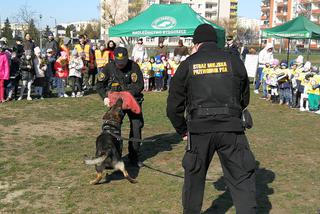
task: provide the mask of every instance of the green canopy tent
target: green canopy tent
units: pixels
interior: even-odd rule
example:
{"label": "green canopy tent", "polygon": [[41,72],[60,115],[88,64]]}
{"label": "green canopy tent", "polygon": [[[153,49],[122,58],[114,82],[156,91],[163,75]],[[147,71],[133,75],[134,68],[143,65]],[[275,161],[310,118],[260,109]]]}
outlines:
{"label": "green canopy tent", "polygon": [[215,28],[217,32],[218,42],[218,47],[223,47],[225,43],[225,30],[221,27],[207,20],[198,14],[191,8],[186,4],[176,4],[172,5],[168,4],[154,4],[146,10],[137,16],[123,23],[110,28],[109,29],[109,37],[149,37],[188,36],[192,36],[197,26],[204,23],[207,23],[211,25]]}
{"label": "green canopy tent", "polygon": [[[288,47],[287,60],[289,60],[289,53],[290,49],[289,45],[291,39],[320,39],[320,26],[314,23],[305,17],[303,16],[298,16],[298,17],[282,25],[267,29],[263,30],[262,33],[262,37],[265,38],[284,38],[288,39]],[[308,59],[309,57],[309,50],[308,52]],[[310,41],[309,43],[309,49],[310,47]]]}

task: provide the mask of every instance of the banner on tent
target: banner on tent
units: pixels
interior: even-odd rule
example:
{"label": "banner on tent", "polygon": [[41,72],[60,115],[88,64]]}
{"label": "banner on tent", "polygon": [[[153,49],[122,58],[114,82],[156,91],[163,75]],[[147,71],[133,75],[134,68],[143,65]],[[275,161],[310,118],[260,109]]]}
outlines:
{"label": "banner on tent", "polygon": [[258,55],[253,55],[247,54],[246,57],[245,61],[245,65],[248,75],[248,77],[253,77],[254,79],[258,66]]}

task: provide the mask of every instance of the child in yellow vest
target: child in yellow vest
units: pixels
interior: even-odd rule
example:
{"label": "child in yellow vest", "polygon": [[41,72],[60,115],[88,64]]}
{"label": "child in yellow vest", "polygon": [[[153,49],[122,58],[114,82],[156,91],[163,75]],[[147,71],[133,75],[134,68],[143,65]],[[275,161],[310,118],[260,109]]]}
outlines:
{"label": "child in yellow vest", "polygon": [[143,74],[144,82],[144,91],[149,91],[150,88],[149,87],[150,72],[151,70],[151,63],[150,63],[148,58],[146,57],[140,67]]}
{"label": "child in yellow vest", "polygon": [[279,60],[275,58],[270,69],[268,72],[269,73],[266,77],[266,83],[267,85],[270,89],[270,98],[273,104],[274,103],[278,100],[277,99],[279,94],[278,93],[278,88],[277,75],[277,71],[279,67]]}
{"label": "child in yellow vest", "polygon": [[319,104],[320,98],[320,91],[319,87],[320,83],[320,76],[316,70],[315,71],[314,73],[310,75],[310,79],[308,85],[310,85],[306,88],[308,88],[307,94],[308,92],[309,110],[315,112],[317,112],[319,109],[320,102]]}
{"label": "child in yellow vest", "polygon": [[98,50],[95,50],[95,59],[98,70],[98,73],[100,73],[108,62],[109,62],[109,52],[110,51],[106,50],[105,44],[100,44],[100,46]]}
{"label": "child in yellow vest", "polygon": [[266,82],[268,75],[270,75],[271,71],[271,67],[270,63],[266,63],[265,66],[262,71],[263,76],[262,77],[262,90],[263,94],[262,99],[265,99],[270,100],[271,96],[272,95],[269,93],[267,93],[271,91],[267,89],[271,88],[270,87],[269,88]]}
{"label": "child in yellow vest", "polygon": [[310,80],[309,76],[311,71],[311,62],[307,61],[304,66],[303,68],[303,72],[299,75],[299,79],[297,79],[301,82],[300,85],[299,89],[298,89],[301,94],[300,99],[300,111],[309,111],[309,109],[308,92],[310,86],[309,82]]}

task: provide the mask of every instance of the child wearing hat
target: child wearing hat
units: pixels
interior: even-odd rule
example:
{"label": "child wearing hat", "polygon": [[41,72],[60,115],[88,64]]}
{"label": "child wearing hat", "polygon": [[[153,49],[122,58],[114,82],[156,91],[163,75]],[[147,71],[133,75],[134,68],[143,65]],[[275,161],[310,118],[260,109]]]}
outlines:
{"label": "child wearing hat", "polygon": [[72,97],[82,97],[80,80],[81,79],[82,71],[83,66],[84,66],[82,58],[79,55],[76,49],[75,48],[72,52],[72,56],[69,63],[69,78],[71,82],[72,92]]}
{"label": "child wearing hat", "polygon": [[279,95],[278,91],[278,87],[277,72],[279,68],[279,61],[278,59],[274,59],[272,63],[271,68],[269,71],[269,73],[266,77],[266,83],[270,89],[270,98],[272,102],[273,103],[277,102],[277,99]]}
{"label": "child wearing hat", "polygon": [[26,50],[24,55],[21,59],[21,63],[20,68],[22,76],[22,86],[20,92],[20,96],[18,99],[18,100],[22,100],[24,91],[27,86],[27,100],[32,100],[31,95],[31,88],[34,78],[35,73],[34,64],[32,56],[32,51],[30,50]]}
{"label": "child wearing hat", "polygon": [[43,99],[43,89],[45,85],[45,76],[47,68],[47,64],[46,59],[41,56],[41,51],[39,47],[36,47],[34,50],[35,57],[33,61],[34,63],[35,73],[35,77],[36,77],[34,82],[35,90],[36,95],[41,99]]}
{"label": "child wearing hat", "polygon": [[155,66],[155,83],[156,91],[159,92],[162,90],[163,86],[163,78],[165,67],[163,64],[160,56],[158,56],[156,57]]}
{"label": "child wearing hat", "polygon": [[140,67],[143,74],[144,82],[144,91],[149,91],[149,81],[150,77],[151,63],[150,63],[148,58],[146,57],[145,57],[143,62]]}
{"label": "child wearing hat", "polygon": [[277,77],[278,81],[279,89],[280,100],[279,105],[285,104],[289,106],[291,106],[292,102],[292,98],[291,94],[289,78],[288,74],[289,72],[287,68],[288,68],[287,61],[283,60],[280,64],[280,69]]}
{"label": "child wearing hat", "polygon": [[300,82],[299,87],[298,89],[301,94],[300,97],[300,111],[309,111],[309,107],[308,92],[310,86],[309,82],[310,80],[309,76],[311,71],[311,62],[307,61],[304,65],[303,67],[303,71],[299,76],[299,80]]}
{"label": "child wearing hat", "polygon": [[66,52],[62,51],[61,54],[61,55],[56,61],[54,65],[54,68],[56,72],[55,75],[57,81],[57,85],[58,97],[68,97],[68,96],[65,92],[65,88],[66,80],[68,76],[68,64],[67,57],[68,57]]}
{"label": "child wearing hat", "polygon": [[4,81],[9,79],[9,72],[10,74],[9,67],[9,62],[7,56],[6,52],[5,54],[5,49],[6,47],[4,42],[2,41],[0,41],[0,103],[1,103],[5,101],[4,96],[4,92],[5,90],[4,85]]}

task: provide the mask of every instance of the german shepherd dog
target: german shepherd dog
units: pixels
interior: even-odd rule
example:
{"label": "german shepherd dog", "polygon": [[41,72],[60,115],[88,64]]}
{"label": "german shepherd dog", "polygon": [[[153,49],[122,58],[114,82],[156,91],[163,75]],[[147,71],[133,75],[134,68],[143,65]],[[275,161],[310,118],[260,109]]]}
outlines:
{"label": "german shepherd dog", "polygon": [[103,176],[103,171],[106,169],[112,169],[121,171],[126,179],[133,184],[137,182],[135,179],[131,178],[126,169],[122,157],[122,140],[115,137],[110,134],[110,132],[117,135],[121,135],[121,127],[123,116],[122,106],[123,102],[122,99],[118,99],[115,105],[112,106],[109,110],[103,117],[104,123],[102,129],[102,133],[97,137],[96,142],[96,152],[95,159],[87,159],[83,162],[88,165],[95,165],[96,170],[97,174],[96,178],[89,183],[94,185],[99,183]]}

